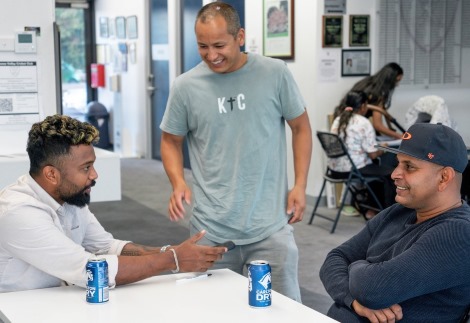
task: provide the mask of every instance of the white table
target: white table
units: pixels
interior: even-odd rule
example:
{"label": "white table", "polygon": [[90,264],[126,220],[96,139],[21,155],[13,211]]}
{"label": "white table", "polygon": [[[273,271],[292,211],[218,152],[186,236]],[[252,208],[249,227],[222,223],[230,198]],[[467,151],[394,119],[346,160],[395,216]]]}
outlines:
{"label": "white table", "polygon": [[272,305],[267,308],[253,308],[248,305],[248,279],[227,269],[211,270],[212,276],[202,280],[177,283],[177,279],[196,275],[191,273],[158,276],[136,283],[111,289],[109,302],[102,304],[88,304],[85,299],[85,290],[77,287],[60,287],[9,293],[0,293],[0,321],[16,323],[31,322],[63,323],[86,322],[140,322],[177,323],[181,322],[228,323],[246,323],[331,322],[335,321],[312,309],[294,301],[276,292],[272,296]]}
{"label": "white table", "polygon": [[[118,154],[102,149],[95,147],[96,162],[94,166],[98,173],[98,178],[94,187],[92,188],[91,197],[91,202],[110,201],[121,200],[121,185],[120,162],[120,157]],[[26,153],[22,154],[0,155],[0,165],[1,169],[0,176],[0,189],[15,182],[17,178],[29,171],[30,166],[28,157]]]}

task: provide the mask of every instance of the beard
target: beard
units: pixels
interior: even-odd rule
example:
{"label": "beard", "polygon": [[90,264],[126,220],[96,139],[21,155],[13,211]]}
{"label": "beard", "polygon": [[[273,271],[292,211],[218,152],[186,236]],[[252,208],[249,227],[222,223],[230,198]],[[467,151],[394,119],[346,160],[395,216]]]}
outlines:
{"label": "beard", "polygon": [[96,181],[93,180],[91,184],[80,191],[72,195],[68,196],[62,196],[61,199],[68,204],[76,206],[80,208],[82,208],[90,203],[90,194],[86,193],[85,191],[90,188],[96,185]]}

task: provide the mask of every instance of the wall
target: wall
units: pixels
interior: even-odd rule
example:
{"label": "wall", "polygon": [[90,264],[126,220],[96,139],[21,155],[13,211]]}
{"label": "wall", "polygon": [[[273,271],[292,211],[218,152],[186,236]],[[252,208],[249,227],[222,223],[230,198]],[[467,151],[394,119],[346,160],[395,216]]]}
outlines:
{"label": "wall", "polygon": [[[15,31],[23,31],[25,26],[31,26],[40,27],[41,32],[37,39],[37,54],[18,54],[8,51],[0,51],[0,61],[32,60],[37,62],[38,93],[39,115],[38,121],[48,115],[57,113],[56,98],[57,90],[55,86],[56,82],[55,67],[54,40],[53,23],[55,20],[55,5],[54,0],[0,0],[0,5],[2,12],[0,23],[0,38],[13,38]],[[32,124],[24,124],[22,125],[0,125],[0,155],[14,153],[21,154],[25,154],[27,134]]]}
{"label": "wall", "polygon": [[[106,87],[98,89],[98,100],[106,106],[111,115],[110,122],[113,134],[112,139],[115,151],[123,157],[140,157],[147,156],[150,136],[148,134],[149,107],[149,97],[147,91],[147,77],[149,73],[149,62],[148,17],[148,1],[144,0],[127,1],[123,0],[97,0],[95,4],[96,30],[96,44],[108,46],[108,61],[105,65],[106,81]],[[114,36],[106,38],[100,37],[98,25],[100,17],[108,17],[110,22],[119,16],[127,17],[137,15],[138,28],[138,39],[118,39]],[[136,52],[135,64],[130,59],[127,54],[127,72],[123,67],[123,58],[118,49],[118,43],[124,43],[128,45],[135,44]],[[120,92],[111,91],[110,84],[110,76],[118,76],[120,80]]]}
{"label": "wall", "polygon": [[[295,59],[287,62],[305,98],[313,132],[327,129],[327,115],[331,113],[340,99],[355,82],[359,80],[359,77],[340,77],[340,57],[341,49],[322,49],[321,44],[322,20],[324,0],[295,0]],[[128,64],[128,73],[122,73],[122,91],[121,95],[122,107],[122,156],[148,156],[148,121],[146,83],[148,58],[147,37],[144,33],[147,16],[145,0],[128,1],[124,0],[96,0],[96,20],[102,15],[110,17],[138,15],[139,25],[139,38],[137,42],[137,53],[138,59],[136,65]],[[404,116],[409,106],[421,96],[435,94],[442,96],[447,102],[452,116],[459,123],[459,130],[467,144],[470,145],[470,127],[465,127],[467,102],[470,102],[470,91],[463,89],[408,89],[399,86],[394,95],[391,113],[401,124],[405,125]],[[245,0],[245,23],[247,42],[246,50],[262,53],[262,0]],[[307,193],[310,197],[318,194],[325,165],[324,155],[315,136]],[[344,17],[344,34],[343,45],[347,49],[347,23],[350,14],[370,14],[372,30],[377,26],[376,14],[377,8],[377,0],[347,0],[347,13]],[[333,82],[325,82],[318,76],[320,60],[327,56],[337,59],[337,79]],[[99,93],[99,100],[112,110],[119,101],[119,96],[103,88]],[[379,34],[371,31],[370,46],[372,50],[372,73],[378,70],[376,55]],[[289,179],[293,179],[293,164],[291,156],[289,162]],[[112,43],[116,40],[100,39],[97,34],[97,43]],[[170,16],[170,26],[174,23],[174,16]],[[111,73],[109,67],[106,73]]]}
{"label": "wall", "polygon": [[[320,60],[324,57],[337,57],[337,73],[341,73],[340,63],[341,49],[325,49],[321,47],[322,17],[324,10],[324,0],[295,0],[295,59],[287,63],[295,78],[307,103],[307,107],[313,132],[320,130],[327,130],[327,115],[331,113],[341,98],[360,77],[340,77],[334,82],[324,82],[318,77]],[[452,118],[457,120],[458,130],[466,143],[470,146],[470,127],[465,127],[468,117],[467,105],[470,100],[470,91],[466,89],[407,89],[403,86],[397,88],[393,97],[390,113],[405,127],[405,114],[409,107],[421,96],[434,94],[442,96],[446,101]],[[348,48],[348,41],[347,26],[350,14],[369,14],[371,18],[371,24],[370,47],[372,51],[372,73],[379,69],[376,56],[379,35],[373,31],[377,24],[376,14],[378,6],[377,0],[347,0],[347,12],[343,19],[344,32],[343,37],[343,47]],[[262,54],[262,0],[245,0],[246,11],[245,15],[246,23],[247,51],[254,47]],[[314,146],[307,190],[307,195],[314,196],[318,194],[322,181],[322,174],[325,168],[325,159],[318,141],[314,136]],[[289,180],[294,178],[292,158],[289,164]]]}

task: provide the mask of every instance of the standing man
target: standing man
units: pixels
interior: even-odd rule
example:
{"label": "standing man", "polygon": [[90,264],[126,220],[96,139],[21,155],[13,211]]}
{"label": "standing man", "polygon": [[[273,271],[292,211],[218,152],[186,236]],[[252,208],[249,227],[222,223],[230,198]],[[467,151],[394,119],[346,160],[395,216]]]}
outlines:
{"label": "standing man", "polygon": [[368,222],[362,231],[329,253],[320,271],[320,277],[326,289],[335,302],[327,314],[340,322],[393,322],[397,321],[418,323],[423,322],[460,322],[470,304],[470,207],[460,198],[460,188],[462,181],[462,173],[468,163],[467,150],[462,138],[452,129],[441,124],[423,124],[414,124],[403,135],[399,149],[378,146],[397,155],[398,165],[391,175],[396,185],[396,204],[384,210]]}
{"label": "standing man", "polygon": [[127,241],[117,240],[103,228],[88,207],[91,191],[98,176],[94,168],[95,156],[93,144],[99,140],[97,128],[67,116],[55,115],[33,125],[29,133],[27,148],[30,161],[30,172],[19,178],[17,182],[0,191],[0,293],[59,286],[63,284],[73,284],[83,287],[87,284],[86,264],[88,260],[97,257],[107,259],[108,265],[110,286],[132,283],[168,271],[205,271],[213,265],[214,261],[220,259],[226,250],[221,247],[200,246],[195,243],[204,236],[204,232],[200,232],[177,246],[152,247],[140,245]]}
{"label": "standing man", "polygon": [[[245,31],[241,28],[238,14],[232,6],[222,2],[214,2],[206,5],[198,13],[195,25],[195,31],[200,55],[203,61],[193,69],[177,78],[173,87],[162,123],[162,160],[173,189],[169,204],[169,216],[175,222],[185,217],[184,203],[191,204],[192,193],[183,175],[183,160],[182,149],[184,137],[188,138],[190,159],[194,178],[193,188],[194,194],[193,216],[190,221],[190,232],[197,232],[204,229],[208,232],[200,242],[209,245],[216,245],[230,239],[237,245],[236,249],[224,255],[217,268],[226,267],[242,274],[251,260],[261,259],[269,261],[272,267],[273,289],[300,302],[300,294],[298,282],[298,253],[291,224],[302,220],[306,204],[306,187],[312,147],[311,130],[304,102],[294,79],[283,61],[239,51],[245,42]],[[285,121],[292,130],[292,141],[294,156],[295,180],[293,188],[287,191]]]}

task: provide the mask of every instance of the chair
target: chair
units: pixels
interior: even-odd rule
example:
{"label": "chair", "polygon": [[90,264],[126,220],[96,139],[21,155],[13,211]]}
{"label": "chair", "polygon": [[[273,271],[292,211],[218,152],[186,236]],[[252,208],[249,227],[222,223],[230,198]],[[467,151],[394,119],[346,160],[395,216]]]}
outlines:
{"label": "chair", "polygon": [[407,128],[416,123],[441,123],[452,128],[456,130],[457,126],[456,122],[450,117],[449,110],[443,98],[435,95],[428,95],[420,98],[409,108],[405,115]]}
{"label": "chair", "polygon": [[[352,166],[350,171],[340,178],[327,166],[326,172],[323,176],[324,180],[310,219],[309,224],[312,224],[315,215],[333,222],[331,233],[334,233],[346,200],[347,192],[352,194],[353,203],[365,217],[365,210],[371,209],[377,211],[383,210],[383,208],[376,195],[372,190],[368,183],[374,181],[380,181],[379,177],[367,176],[361,174],[354,164],[345,145],[342,140],[337,134],[326,132],[317,131],[316,134],[324,151],[328,158],[337,158],[347,156]],[[345,188],[335,219],[316,212],[322,195],[324,191],[327,182],[334,184],[343,183]],[[367,204],[367,194],[372,198],[376,205],[375,206]]]}

